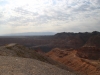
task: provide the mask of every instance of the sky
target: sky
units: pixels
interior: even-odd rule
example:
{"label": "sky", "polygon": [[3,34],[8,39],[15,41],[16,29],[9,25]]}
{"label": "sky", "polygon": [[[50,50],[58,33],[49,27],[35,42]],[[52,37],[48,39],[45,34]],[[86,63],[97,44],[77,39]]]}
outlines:
{"label": "sky", "polygon": [[13,33],[33,32],[85,32],[100,31],[100,0],[0,0],[0,35],[8,34]]}

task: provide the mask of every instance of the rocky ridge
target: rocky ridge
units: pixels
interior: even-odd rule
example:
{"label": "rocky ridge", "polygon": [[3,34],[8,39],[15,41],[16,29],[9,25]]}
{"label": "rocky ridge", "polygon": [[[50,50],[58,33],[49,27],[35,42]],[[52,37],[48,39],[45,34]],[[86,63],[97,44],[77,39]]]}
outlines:
{"label": "rocky ridge", "polygon": [[[54,60],[58,61],[58,62],[62,63],[71,69],[75,71],[76,71],[82,75],[82,74],[85,75],[100,75],[100,61],[96,59],[97,60],[93,60],[93,58],[92,60],[89,58],[92,54],[93,57],[91,58],[96,57],[97,56],[98,57],[99,54],[98,53],[98,50],[96,53],[96,50],[95,49],[93,53],[92,51],[94,50],[91,51],[90,49],[89,52],[87,52],[86,57],[88,55],[89,56],[88,59],[87,59],[83,57],[82,57],[85,53],[85,51],[87,51],[89,50],[86,50],[84,51],[84,48],[79,50],[69,50],[65,49],[67,50],[62,50],[58,48],[56,48],[47,53],[47,56],[53,59]],[[98,54],[98,55],[97,55],[95,54]],[[100,52],[100,49],[99,50]],[[79,51],[81,52],[78,52]]]}
{"label": "rocky ridge", "polygon": [[62,75],[62,74],[65,75],[77,75],[73,73],[69,71],[68,71],[67,67],[63,66],[62,64],[58,63],[55,61],[54,61],[51,59],[43,55],[39,54],[33,50],[31,50],[31,49],[21,45],[14,43],[10,43],[12,44],[8,44],[4,46],[1,46],[0,49],[0,74],[5,75],[59,75],[57,74]]}

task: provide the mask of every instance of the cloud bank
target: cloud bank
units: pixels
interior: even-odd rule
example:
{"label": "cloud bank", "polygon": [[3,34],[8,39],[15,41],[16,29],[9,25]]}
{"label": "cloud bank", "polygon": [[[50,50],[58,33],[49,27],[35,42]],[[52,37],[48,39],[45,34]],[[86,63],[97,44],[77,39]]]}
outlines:
{"label": "cloud bank", "polygon": [[9,33],[30,32],[63,32],[63,31],[70,32],[78,32],[93,31],[95,30],[100,31],[100,0],[0,0],[0,35]]}

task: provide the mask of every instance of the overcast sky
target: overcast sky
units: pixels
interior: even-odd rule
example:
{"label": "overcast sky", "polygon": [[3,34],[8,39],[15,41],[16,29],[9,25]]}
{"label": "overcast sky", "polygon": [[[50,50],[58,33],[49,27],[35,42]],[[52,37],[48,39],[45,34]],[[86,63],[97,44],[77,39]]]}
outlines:
{"label": "overcast sky", "polygon": [[100,31],[100,0],[0,0],[0,35],[4,34],[26,32],[83,32],[90,31],[88,32],[95,31]]}

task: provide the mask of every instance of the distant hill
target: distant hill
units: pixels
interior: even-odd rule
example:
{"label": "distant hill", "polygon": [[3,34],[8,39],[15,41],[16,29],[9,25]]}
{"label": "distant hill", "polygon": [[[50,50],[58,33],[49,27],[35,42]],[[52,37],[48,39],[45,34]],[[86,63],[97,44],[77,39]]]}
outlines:
{"label": "distant hill", "polygon": [[85,45],[86,46],[93,46],[100,47],[100,32],[96,31],[92,31],[94,32],[86,32],[82,33],[82,32],[77,33],[69,32],[64,32],[55,34],[54,37],[56,40],[52,42],[52,45],[57,47],[64,48],[64,47],[67,48],[79,48]]}
{"label": "distant hill", "polygon": [[22,33],[15,33],[3,35],[6,36],[41,36],[50,35],[54,35],[56,33],[52,32],[26,32]]}
{"label": "distant hill", "polygon": [[[39,48],[45,52],[47,52],[51,50],[53,48],[75,48],[73,49],[79,48],[85,46],[93,46],[100,47],[100,32],[96,31],[92,31],[94,32],[83,32],[85,33],[81,32],[77,33],[67,32],[58,33],[54,35],[42,35],[42,33],[41,31],[41,35],[30,35],[31,33],[30,31],[30,34],[26,33],[29,35],[21,35],[20,33],[20,36],[16,34],[16,36],[14,36],[15,34],[12,36],[1,36],[0,39],[0,45],[6,45],[4,44],[14,43],[12,42],[24,45],[28,47],[30,47],[34,49],[39,49]],[[46,31],[45,33],[47,33]]]}
{"label": "distant hill", "polygon": [[84,46],[92,46],[99,47],[100,49],[100,35],[95,35],[89,38],[89,39]]}

